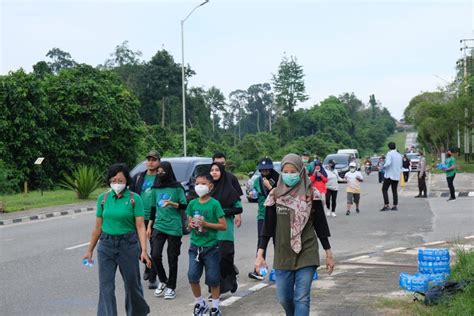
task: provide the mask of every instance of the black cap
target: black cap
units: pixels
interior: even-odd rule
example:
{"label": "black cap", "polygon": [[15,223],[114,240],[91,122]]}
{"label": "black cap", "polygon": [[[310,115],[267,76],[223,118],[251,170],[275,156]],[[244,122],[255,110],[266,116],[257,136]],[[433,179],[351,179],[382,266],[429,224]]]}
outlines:
{"label": "black cap", "polygon": [[269,158],[264,158],[259,162],[258,167],[257,165],[258,170],[267,170],[272,169],[274,168],[272,160]]}
{"label": "black cap", "polygon": [[159,160],[160,160],[161,157],[158,151],[154,150],[152,150],[147,154],[146,158],[147,158],[151,157],[156,159]]}

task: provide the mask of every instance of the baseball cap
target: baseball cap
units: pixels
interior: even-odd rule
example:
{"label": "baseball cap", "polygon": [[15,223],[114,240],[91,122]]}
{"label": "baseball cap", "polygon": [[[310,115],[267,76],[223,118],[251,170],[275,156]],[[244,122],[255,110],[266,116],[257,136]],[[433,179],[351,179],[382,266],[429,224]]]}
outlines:
{"label": "baseball cap", "polygon": [[146,158],[147,158],[151,157],[156,159],[159,160],[160,160],[161,157],[158,151],[154,150],[152,150],[147,154]]}

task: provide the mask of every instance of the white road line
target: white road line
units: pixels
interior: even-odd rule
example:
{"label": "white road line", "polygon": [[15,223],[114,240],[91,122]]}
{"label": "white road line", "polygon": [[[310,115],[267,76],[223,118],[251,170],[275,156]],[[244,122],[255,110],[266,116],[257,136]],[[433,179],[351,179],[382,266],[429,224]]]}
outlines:
{"label": "white road line", "polygon": [[391,253],[407,249],[408,248],[402,247],[397,247],[399,248],[394,248],[383,251],[386,253]]}
{"label": "white road line", "polygon": [[354,261],[357,261],[362,259],[366,259],[370,257],[367,255],[363,255],[361,256],[360,256],[348,259],[347,261],[352,261],[350,262]]}
{"label": "white road line", "polygon": [[437,245],[444,244],[447,242],[445,241],[434,241],[436,242],[425,243],[422,245],[427,246],[432,246]]}
{"label": "white road line", "polygon": [[468,195],[470,197],[474,197],[474,192],[469,192]]}
{"label": "white road line", "polygon": [[269,283],[262,283],[264,282],[260,283],[250,288],[249,287],[249,291],[255,292],[264,288],[270,285]]}
{"label": "white road line", "polygon": [[74,246],[66,248],[65,250],[72,250],[78,248],[85,247],[83,246],[87,246],[91,243],[90,242],[86,242],[88,243],[85,243]]}
{"label": "white road line", "polygon": [[464,239],[474,239],[474,235],[472,235],[464,237]]}
{"label": "white road line", "polygon": [[218,305],[222,306],[229,306],[235,302],[241,299],[243,297],[236,296],[232,296],[223,301]]}

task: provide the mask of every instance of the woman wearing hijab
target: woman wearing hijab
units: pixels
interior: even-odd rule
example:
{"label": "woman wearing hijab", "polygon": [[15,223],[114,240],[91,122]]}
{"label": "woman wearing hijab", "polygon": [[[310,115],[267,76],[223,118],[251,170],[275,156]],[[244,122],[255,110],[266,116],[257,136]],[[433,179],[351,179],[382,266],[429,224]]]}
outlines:
{"label": "woman wearing hijab", "polygon": [[[257,167],[260,172],[260,176],[259,176],[254,180],[253,187],[257,193],[258,208],[257,219],[257,230],[258,234],[257,251],[259,243],[260,244],[265,214],[265,207],[264,203],[271,189],[275,188],[278,182],[280,174],[275,170],[272,160],[268,158],[265,158],[260,161]],[[253,271],[248,274],[249,278],[263,281],[264,277],[260,275],[259,271]],[[263,255],[265,259],[265,252]]]}
{"label": "woman wearing hijab", "polygon": [[255,266],[257,271],[267,266],[263,255],[271,236],[274,240],[274,265],[278,300],[285,310],[286,315],[295,315],[302,316],[309,315],[310,305],[310,294],[312,281],[315,270],[320,265],[317,235],[326,253],[326,267],[330,275],[335,267],[328,238],[330,234],[321,200],[315,200],[319,194],[313,191],[301,158],[295,154],[289,154],[282,159],[282,173],[276,188],[271,191],[265,203],[266,210],[262,240],[258,250]]}
{"label": "woman wearing hijab", "polygon": [[219,201],[224,212],[227,226],[226,231],[217,231],[217,238],[219,242],[219,248],[221,257],[220,266],[221,280],[220,284],[221,294],[228,292],[234,293],[237,289],[238,286],[236,276],[238,274],[238,270],[234,265],[234,256],[235,252],[234,245],[234,216],[242,213],[242,206],[239,193],[235,189],[223,165],[219,163],[213,163],[211,166],[210,173],[213,180],[214,188],[211,193],[212,197]]}
{"label": "woman wearing hijab", "polygon": [[[152,259],[159,277],[159,283],[154,293],[156,297],[164,296],[165,299],[174,299],[176,295],[176,285],[178,266],[178,259],[180,252],[182,233],[182,220],[181,211],[186,209],[187,203],[184,189],[181,184],[177,181],[170,163],[163,160],[157,170],[158,183],[152,187],[151,210],[150,218],[147,230],[147,235],[152,237]],[[169,267],[169,278],[167,275],[163,266],[162,259],[163,248],[166,241],[168,242],[167,255]]]}
{"label": "woman wearing hijab", "polygon": [[319,191],[322,198],[324,198],[327,192],[327,188],[326,183],[328,182],[327,173],[325,169],[323,167],[321,161],[320,162],[319,160],[315,162],[313,174],[309,177],[312,183],[313,187]]}

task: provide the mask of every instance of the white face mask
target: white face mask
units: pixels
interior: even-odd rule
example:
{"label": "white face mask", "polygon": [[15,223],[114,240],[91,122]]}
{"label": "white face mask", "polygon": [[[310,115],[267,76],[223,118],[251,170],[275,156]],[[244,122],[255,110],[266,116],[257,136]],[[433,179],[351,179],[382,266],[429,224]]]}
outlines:
{"label": "white face mask", "polygon": [[118,194],[124,190],[126,186],[126,184],[113,183],[110,185],[113,191],[117,194]]}
{"label": "white face mask", "polygon": [[350,172],[355,172],[356,170],[356,168],[352,167],[350,168]]}
{"label": "white face mask", "polygon": [[200,197],[207,195],[209,192],[209,187],[206,185],[199,184],[195,186],[195,190],[196,194]]}

